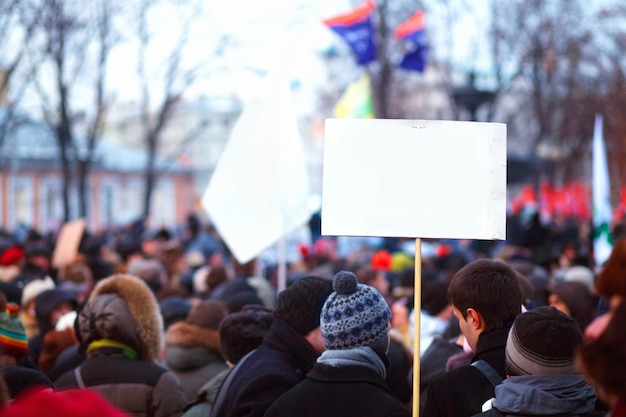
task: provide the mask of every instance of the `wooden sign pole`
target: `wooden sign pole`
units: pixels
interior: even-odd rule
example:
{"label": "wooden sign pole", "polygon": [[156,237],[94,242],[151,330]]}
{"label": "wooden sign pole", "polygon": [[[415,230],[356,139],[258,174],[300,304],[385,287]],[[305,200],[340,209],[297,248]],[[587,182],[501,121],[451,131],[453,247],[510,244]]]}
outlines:
{"label": "wooden sign pole", "polygon": [[414,310],[413,308],[414,320],[413,337],[414,341],[413,364],[413,384],[412,415],[416,417],[419,416],[420,390],[420,327],[421,297],[421,239],[417,238],[415,241],[415,257],[414,268],[415,274],[414,287]]}

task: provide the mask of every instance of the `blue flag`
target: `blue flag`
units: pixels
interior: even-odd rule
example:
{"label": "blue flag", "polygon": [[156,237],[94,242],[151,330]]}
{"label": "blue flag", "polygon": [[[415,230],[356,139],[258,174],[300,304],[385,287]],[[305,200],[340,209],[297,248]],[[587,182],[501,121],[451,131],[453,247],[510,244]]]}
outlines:
{"label": "blue flag", "polygon": [[424,11],[418,11],[404,23],[397,27],[395,33],[397,38],[401,39],[404,43],[406,51],[404,56],[399,66],[405,69],[419,72],[423,72],[425,68],[427,59],[427,51],[428,51],[424,27]]}
{"label": "blue flag", "polygon": [[374,32],[371,19],[371,13],[375,6],[371,0],[368,1],[349,12],[324,21],[322,22],[345,40],[353,52],[359,65],[365,65],[376,60],[376,48],[374,40]]}

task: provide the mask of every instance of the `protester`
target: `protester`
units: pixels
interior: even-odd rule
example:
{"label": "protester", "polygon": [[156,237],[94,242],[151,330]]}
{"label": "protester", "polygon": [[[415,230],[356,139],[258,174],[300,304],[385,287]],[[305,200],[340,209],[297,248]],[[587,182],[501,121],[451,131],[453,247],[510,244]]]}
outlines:
{"label": "protester", "polygon": [[77,305],[75,295],[67,291],[58,288],[54,288],[40,293],[35,299],[35,314],[39,330],[37,334],[29,339],[28,356],[28,360],[35,364],[39,364],[39,357],[44,347],[44,339],[47,333],[54,330],[57,322],[59,318],[71,311],[76,309]]}
{"label": "protester", "polygon": [[163,365],[176,374],[187,396],[188,401],[193,401],[196,397],[199,389],[208,381],[224,370],[228,368],[220,351],[220,337],[218,331],[218,326],[227,313],[227,308],[224,302],[213,300],[207,300],[199,303],[192,308],[185,320],[172,325],[168,329],[165,335],[165,347]]}
{"label": "protester", "polygon": [[489,405],[493,408],[475,416],[486,417],[515,416],[604,416],[604,411],[596,411],[596,394],[576,368],[574,352],[582,343],[582,333],[576,321],[553,307],[539,307],[517,316],[509,333],[506,346],[506,370],[508,377],[495,388],[495,397]]}
{"label": "protester", "polygon": [[42,412],[48,415],[56,415],[66,417],[130,417],[131,415],[123,412],[109,403],[99,394],[91,390],[83,389],[79,389],[59,393],[46,390],[30,390],[3,409],[0,414],[3,417],[38,417],[42,416]]}
{"label": "protester", "polygon": [[[234,366],[245,356],[260,345],[265,334],[269,329],[273,320],[272,311],[259,305],[244,306],[241,311],[227,315],[220,324],[219,331],[221,346],[221,350],[229,365]],[[230,368],[221,372],[201,387],[194,401],[187,405],[184,417],[208,417],[211,413],[218,391],[230,372]]]}
{"label": "protester", "polygon": [[44,390],[53,391],[53,383],[39,370],[32,368],[20,366],[7,366],[0,369],[0,377],[4,381],[10,400],[14,400],[20,395],[26,392],[34,390]]}
{"label": "protester", "polygon": [[28,341],[24,327],[18,317],[19,311],[19,307],[15,304],[8,303],[6,307],[6,311],[0,314],[0,367],[12,366],[17,364],[23,360],[27,355]]}
{"label": "protester", "polygon": [[117,274],[99,282],[79,314],[78,320],[79,338],[86,348],[87,358],[80,366],[60,377],[55,383],[57,390],[63,390],[87,387],[98,392],[116,406],[135,416],[174,417],[181,415],[187,400],[179,381],[173,373],[156,364],[162,348],[163,338],[163,325],[156,298],[146,283],[139,278],[129,275]]}
{"label": "protester", "polygon": [[621,303],[615,306],[605,327],[598,337],[580,347],[576,354],[577,362],[589,382],[595,389],[598,395],[611,408],[610,417],[626,417],[626,378],[624,378],[624,369],[626,369],[626,333],[623,328],[626,321],[626,303]]}
{"label": "protester", "polygon": [[51,259],[52,253],[48,245],[43,242],[32,242],[25,245],[24,252],[25,258],[24,263],[21,267],[20,272],[13,278],[11,282],[20,288],[24,288],[29,282],[39,279],[45,279],[50,273]]}
{"label": "protester", "polygon": [[324,349],[324,343],[320,329],[320,313],[325,300],[332,291],[332,281],[314,276],[308,276],[300,279],[279,294],[277,307],[274,313],[274,319],[260,346],[234,369],[232,380],[226,390],[222,389],[218,394],[218,399],[223,395],[223,401],[212,410],[212,416],[261,416],[276,398],[303,380],[306,374]]}
{"label": "protester", "polygon": [[549,305],[554,307],[576,320],[582,332],[589,325],[596,315],[598,299],[589,289],[587,285],[583,283],[574,281],[553,282],[548,287],[548,301]]}
{"label": "protester", "polygon": [[320,356],[305,380],[278,398],[265,413],[265,417],[298,416],[330,416],[354,417],[409,416],[410,411],[389,388],[385,381],[387,369],[387,351],[389,347],[389,335],[391,312],[383,296],[374,287],[358,284],[355,274],[345,271],[340,271],[333,280],[334,291],[327,299],[322,310],[320,323],[326,351]]}
{"label": "protester", "polygon": [[613,312],[626,296],[626,280],[623,273],[626,269],[626,238],[622,238],[615,242],[609,258],[603,266],[598,275],[595,284],[595,288],[598,295],[608,303],[609,311],[596,318],[585,330],[585,337],[590,340],[598,338],[605,328],[611,319]]}
{"label": "protester", "polygon": [[[501,378],[505,378],[505,347],[508,333],[515,317],[520,313],[522,304],[522,294],[515,271],[503,263],[485,259],[481,259],[472,262],[459,270],[451,280],[448,291],[448,296],[454,307],[454,314],[459,321],[461,331],[474,354],[472,362],[481,360],[487,363]],[[482,404],[494,395],[494,387],[477,367],[468,365],[450,371],[431,381],[427,389],[423,417],[468,417],[480,412]]]}
{"label": "protester", "polygon": [[24,326],[29,339],[40,333],[37,322],[35,300],[36,297],[43,292],[49,290],[54,289],[56,285],[50,277],[46,277],[45,279],[37,279],[30,282],[23,288],[21,299],[20,319]]}
{"label": "protester", "polygon": [[453,308],[448,299],[447,292],[449,285],[447,282],[437,281],[427,281],[422,284],[422,294],[420,320],[420,354],[423,354],[431,344],[435,337],[442,335],[447,328],[450,320],[453,315]]}

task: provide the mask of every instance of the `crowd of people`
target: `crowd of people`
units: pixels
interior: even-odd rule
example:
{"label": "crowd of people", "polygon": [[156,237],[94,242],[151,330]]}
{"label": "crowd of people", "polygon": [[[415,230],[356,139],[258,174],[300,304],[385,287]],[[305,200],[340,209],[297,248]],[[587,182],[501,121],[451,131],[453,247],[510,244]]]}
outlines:
{"label": "crowd of people", "polygon": [[[522,416],[626,416],[626,355],[623,325],[626,315],[626,243],[617,224],[612,255],[602,266],[592,264],[589,228],[568,220],[546,225],[536,216],[509,219],[507,241],[429,240],[422,241],[420,289],[415,291],[414,239],[348,238],[322,237],[311,223],[311,242],[302,242],[297,249],[298,258],[288,261],[286,289],[278,292],[278,267],[260,257],[242,265],[232,256],[216,231],[193,214],[180,230],[150,229],[140,221],[100,233],[84,233],[74,260],[64,265],[51,265],[57,237],[32,231],[20,236],[5,232],[0,235],[0,416],[27,416],[53,409],[65,416],[229,417],[234,416],[410,416],[416,409],[423,417]],[[416,293],[420,296],[421,311],[414,311]]]}

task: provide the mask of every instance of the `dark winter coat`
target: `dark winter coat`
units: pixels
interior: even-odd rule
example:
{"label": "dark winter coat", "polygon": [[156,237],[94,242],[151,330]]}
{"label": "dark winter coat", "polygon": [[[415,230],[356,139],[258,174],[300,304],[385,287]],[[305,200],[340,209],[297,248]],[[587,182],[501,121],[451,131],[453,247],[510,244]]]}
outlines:
{"label": "dark winter coat", "polygon": [[[452,370],[432,380],[428,386],[422,417],[469,417],[482,411],[482,404],[494,396],[494,386],[477,368],[467,365]],[[505,367],[505,349],[508,333],[512,324],[512,322],[500,328],[481,333],[478,342],[476,352],[471,361],[484,360],[499,374],[502,379],[506,378]]]}
{"label": "dark winter coat", "polygon": [[317,359],[318,354],[306,340],[295,330],[282,320],[274,318],[272,325],[265,335],[262,343],[239,367],[226,393],[218,392],[218,397],[224,395],[224,399],[220,408],[214,411],[216,416],[225,417],[241,417],[262,416],[271,403],[282,394],[302,381]]}
{"label": "dark winter coat", "polygon": [[78,317],[78,328],[81,340],[87,347],[87,358],[80,366],[60,377],[55,384],[56,389],[70,389],[85,386],[98,392],[114,405],[135,417],[176,417],[181,415],[187,399],[177,377],[171,372],[156,364],[163,342],[163,327],[162,320],[154,294],[141,279],[128,275],[119,274],[98,283]]}
{"label": "dark winter coat", "polygon": [[606,412],[596,410],[597,397],[593,389],[587,384],[582,375],[551,375],[534,375],[512,376],[502,382],[495,390],[495,399],[491,410],[476,415],[476,417],[531,416],[554,416],[567,417],[571,416],[588,417],[600,417]]}
{"label": "dark winter coat", "polygon": [[174,372],[179,379],[189,401],[195,400],[201,387],[208,381],[224,370],[229,369],[220,352],[220,341],[218,331],[194,325],[183,321],[176,323],[168,328],[165,336],[166,344],[165,357],[163,362],[164,366]]}
{"label": "dark winter coat", "polygon": [[309,417],[406,417],[410,416],[410,409],[402,404],[381,376],[371,369],[363,366],[344,366],[338,367],[325,365],[317,363],[305,380],[276,400],[265,413],[265,417],[288,417],[292,416]]}

